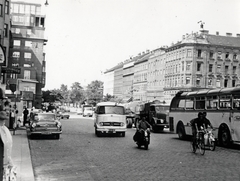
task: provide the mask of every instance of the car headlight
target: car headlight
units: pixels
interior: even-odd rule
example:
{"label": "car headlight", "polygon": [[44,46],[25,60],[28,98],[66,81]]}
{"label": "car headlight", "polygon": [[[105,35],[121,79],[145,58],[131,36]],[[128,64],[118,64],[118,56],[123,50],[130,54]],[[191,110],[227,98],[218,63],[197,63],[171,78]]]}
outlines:
{"label": "car headlight", "polygon": [[122,122],[121,121],[120,126],[124,126],[124,123]]}
{"label": "car headlight", "polygon": [[99,122],[99,125],[102,126],[103,126],[103,122]]}

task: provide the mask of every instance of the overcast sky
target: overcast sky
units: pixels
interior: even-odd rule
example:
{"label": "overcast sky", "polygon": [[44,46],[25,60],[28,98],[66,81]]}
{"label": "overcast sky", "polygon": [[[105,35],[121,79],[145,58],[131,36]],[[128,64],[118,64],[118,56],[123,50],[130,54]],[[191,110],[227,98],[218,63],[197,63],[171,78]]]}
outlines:
{"label": "overcast sky", "polygon": [[[45,90],[59,89],[61,84],[68,85],[69,89],[74,82],[80,82],[83,86],[88,84],[94,80],[103,80],[103,76],[101,73],[123,61],[127,60],[131,56],[135,56],[139,53],[147,50],[152,50],[165,45],[170,46],[171,44],[181,40],[183,35],[199,31],[200,27],[199,20],[204,22],[204,29],[209,30],[209,34],[216,34],[217,30],[222,36],[229,32],[235,35],[240,32],[240,0],[48,0],[49,5],[46,9],[46,30],[48,41],[46,48],[46,69],[47,73]],[[26,1],[43,3],[47,0],[24,0]]]}

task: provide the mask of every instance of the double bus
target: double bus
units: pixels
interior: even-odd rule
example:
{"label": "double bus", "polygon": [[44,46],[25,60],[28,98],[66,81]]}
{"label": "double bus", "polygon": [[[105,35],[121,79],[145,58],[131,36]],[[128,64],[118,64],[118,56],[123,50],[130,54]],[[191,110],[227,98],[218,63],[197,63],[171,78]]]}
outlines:
{"label": "double bus", "polygon": [[231,88],[213,89],[185,92],[179,91],[173,98],[170,105],[169,116],[169,122],[171,122],[173,131],[178,134],[179,139],[184,139],[187,135],[192,135],[192,131],[190,123],[191,120],[197,117],[198,112],[206,112],[208,118],[213,126],[215,136],[218,140],[219,144],[226,147],[231,145],[233,143],[240,143],[240,87],[235,87]]}

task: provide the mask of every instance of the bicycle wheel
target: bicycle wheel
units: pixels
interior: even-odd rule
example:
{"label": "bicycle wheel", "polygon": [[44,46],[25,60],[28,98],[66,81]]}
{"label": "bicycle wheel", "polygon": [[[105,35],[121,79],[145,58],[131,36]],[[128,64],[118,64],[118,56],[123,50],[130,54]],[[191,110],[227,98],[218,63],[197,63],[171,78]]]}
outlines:
{"label": "bicycle wheel", "polygon": [[193,139],[190,143],[190,147],[192,152],[195,153],[197,148],[196,149],[196,144],[194,144]]}
{"label": "bicycle wheel", "polygon": [[199,144],[199,150],[201,155],[204,155],[205,153],[205,145],[203,141],[200,141]]}

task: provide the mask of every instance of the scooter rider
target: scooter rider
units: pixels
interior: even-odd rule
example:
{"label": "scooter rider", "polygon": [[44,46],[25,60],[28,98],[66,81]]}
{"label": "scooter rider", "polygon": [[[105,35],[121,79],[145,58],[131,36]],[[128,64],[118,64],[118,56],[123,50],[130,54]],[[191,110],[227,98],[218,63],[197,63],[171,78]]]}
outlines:
{"label": "scooter rider", "polygon": [[[139,122],[137,130],[138,128],[138,130],[141,134],[141,138],[143,138],[144,132],[146,130],[149,128],[151,128],[151,125],[146,121],[146,117],[143,116],[141,120]],[[148,135],[150,132],[149,130]]]}

